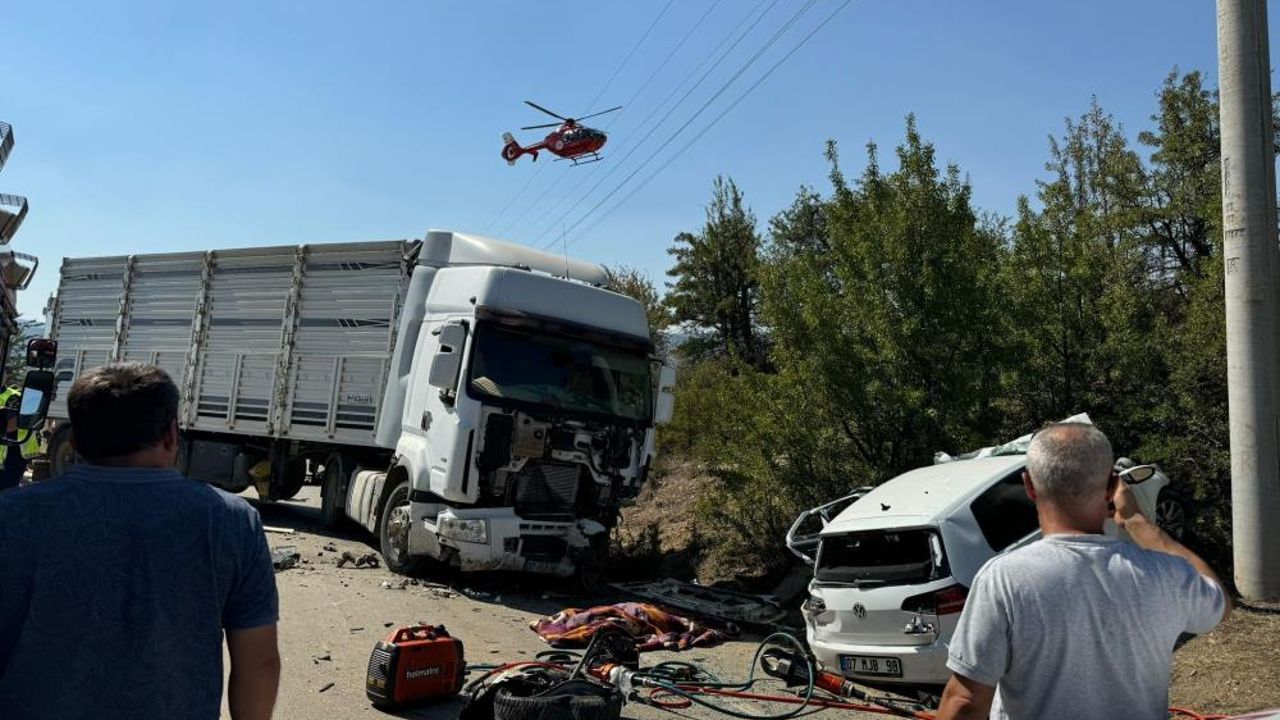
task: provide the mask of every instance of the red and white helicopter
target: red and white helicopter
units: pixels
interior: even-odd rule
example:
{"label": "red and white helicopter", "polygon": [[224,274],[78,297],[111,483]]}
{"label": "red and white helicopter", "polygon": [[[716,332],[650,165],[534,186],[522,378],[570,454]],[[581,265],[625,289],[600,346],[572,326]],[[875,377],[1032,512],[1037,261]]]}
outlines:
{"label": "red and white helicopter", "polygon": [[522,147],[509,132],[503,134],[504,146],[500,152],[509,165],[514,165],[519,156],[530,153],[536,162],[538,150],[546,150],[576,165],[600,161],[599,151],[608,140],[605,132],[579,124],[580,120],[620,110],[622,106],[618,106],[576,119],[562,116],[527,100],[526,104],[558,119],[562,122],[527,126],[520,129],[525,130],[555,127],[541,142]]}

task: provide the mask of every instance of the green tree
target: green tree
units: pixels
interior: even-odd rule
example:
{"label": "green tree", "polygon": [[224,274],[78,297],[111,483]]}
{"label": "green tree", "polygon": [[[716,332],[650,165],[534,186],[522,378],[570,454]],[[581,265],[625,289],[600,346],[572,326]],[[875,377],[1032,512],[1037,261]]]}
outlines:
{"label": "green tree", "polygon": [[41,324],[34,320],[25,320],[18,318],[18,330],[12,337],[9,344],[5,361],[3,382],[8,387],[20,387],[25,376],[26,368],[26,347],[27,341],[37,336],[36,329]]}
{"label": "green tree", "polygon": [[783,373],[793,373],[831,404],[829,416],[848,441],[850,458],[857,460],[869,479],[881,479],[928,461],[937,449],[962,447],[989,432],[993,416],[989,403],[999,375],[999,341],[995,271],[1001,248],[998,236],[984,231],[970,202],[971,189],[954,165],[939,171],[933,146],[920,137],[914,117],[907,118],[905,140],[896,150],[898,170],[882,174],[874,145],[869,146],[867,167],[856,185],[847,184],[833,143],[828,147],[833,195],[826,209],[828,252],[779,248],[765,273],[765,318],[775,342],[774,360]]}
{"label": "green tree", "polygon": [[1145,175],[1139,156],[1129,148],[1122,129],[1095,101],[1078,121],[1067,120],[1064,136],[1050,138],[1049,179],[1038,182],[1038,210],[1025,197],[1019,199],[1012,248],[1003,267],[1003,282],[1010,309],[1010,338],[1019,363],[1004,379],[1009,432],[1084,411],[1108,428],[1119,447],[1134,440],[1133,430],[1150,400],[1150,389],[1162,383],[1160,349],[1150,343],[1157,321],[1158,298],[1152,291],[1152,271],[1140,226]]}
{"label": "green tree", "polygon": [[680,350],[694,361],[712,357],[731,357],[739,359],[754,367],[763,367],[766,359],[765,346],[758,326],[760,242],[755,217],[743,202],[743,195],[732,180],[719,177],[714,182],[712,199],[706,209],[706,222],[698,234],[680,233],[668,251],[675,261],[668,274],[671,278],[667,300],[674,322],[690,327],[695,334]]}
{"label": "green tree", "polygon": [[1212,91],[1204,87],[1201,73],[1195,72],[1180,76],[1176,67],[1166,78],[1159,94],[1159,111],[1151,117],[1156,128],[1139,133],[1139,142],[1152,149],[1147,189],[1148,199],[1143,218],[1157,271],[1177,284],[1179,290],[1185,290],[1186,275],[1202,276],[1201,263],[1214,253],[1221,214],[1220,140],[1217,104]]}
{"label": "green tree", "polygon": [[637,300],[644,308],[651,337],[658,355],[664,358],[669,350],[669,336],[668,329],[671,324],[671,314],[652,281],[646,273],[636,268],[627,266],[605,267],[606,285],[609,289]]}

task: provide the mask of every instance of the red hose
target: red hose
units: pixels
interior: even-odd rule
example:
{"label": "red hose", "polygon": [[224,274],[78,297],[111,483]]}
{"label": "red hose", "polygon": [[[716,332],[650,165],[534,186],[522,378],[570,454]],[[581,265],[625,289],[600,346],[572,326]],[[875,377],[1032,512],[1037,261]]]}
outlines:
{"label": "red hose", "polygon": [[[794,704],[805,704],[830,709],[844,709],[877,714],[903,716],[902,711],[896,711],[881,706],[830,700],[813,697],[807,701],[802,697],[787,695],[773,695],[713,688],[708,688],[692,685],[678,685],[680,689],[686,692],[725,696],[735,698]],[[1190,709],[1178,707],[1170,707],[1171,718],[1188,718],[1192,720],[1229,720],[1230,716],[1219,714],[1202,714]],[[910,716],[922,720],[936,720],[936,716],[928,712],[916,711]],[[687,705],[676,706],[654,701],[656,706],[677,709],[687,707]],[[650,692],[650,699],[662,692],[661,688]]]}

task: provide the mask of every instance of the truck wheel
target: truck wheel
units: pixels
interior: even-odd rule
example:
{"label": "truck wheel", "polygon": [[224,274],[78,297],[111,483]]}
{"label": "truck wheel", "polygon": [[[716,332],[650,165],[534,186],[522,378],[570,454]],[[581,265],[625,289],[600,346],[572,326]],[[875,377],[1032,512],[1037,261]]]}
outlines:
{"label": "truck wheel", "polygon": [[394,572],[404,575],[412,575],[422,570],[425,565],[423,558],[412,557],[409,552],[409,533],[412,523],[410,508],[410,483],[407,479],[400,482],[387,495],[379,515],[378,532],[381,553],[388,568]]}
{"label": "truck wheel", "polygon": [[346,494],[352,465],[348,457],[335,450],[327,456],[323,464],[323,478],[321,482],[322,493],[321,504],[321,521],[323,526],[330,529],[336,528],[344,518]]}
{"label": "truck wheel", "polygon": [[287,461],[281,484],[275,488],[275,500],[285,500],[294,498],[302,488],[306,480],[306,460],[302,458],[294,458]]}
{"label": "truck wheel", "polygon": [[1183,536],[1188,532],[1190,523],[1190,515],[1189,504],[1180,491],[1167,487],[1161,489],[1156,499],[1155,520],[1157,525],[1176,540],[1182,540]]}
{"label": "truck wheel", "polygon": [[71,443],[71,427],[69,423],[61,423],[54,431],[47,444],[47,454],[50,467],[50,476],[56,478],[65,472],[69,467],[83,462]]}

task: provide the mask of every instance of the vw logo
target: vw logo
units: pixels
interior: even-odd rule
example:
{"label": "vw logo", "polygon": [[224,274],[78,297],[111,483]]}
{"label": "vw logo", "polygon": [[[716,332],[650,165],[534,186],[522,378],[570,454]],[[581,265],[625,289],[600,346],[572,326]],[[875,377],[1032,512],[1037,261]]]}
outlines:
{"label": "vw logo", "polygon": [[852,608],[852,611],[855,617],[859,620],[864,620],[867,613],[865,606],[860,603],[855,603]]}

